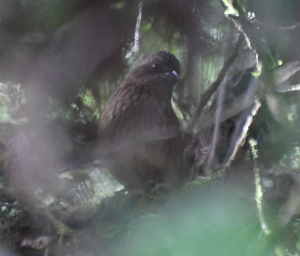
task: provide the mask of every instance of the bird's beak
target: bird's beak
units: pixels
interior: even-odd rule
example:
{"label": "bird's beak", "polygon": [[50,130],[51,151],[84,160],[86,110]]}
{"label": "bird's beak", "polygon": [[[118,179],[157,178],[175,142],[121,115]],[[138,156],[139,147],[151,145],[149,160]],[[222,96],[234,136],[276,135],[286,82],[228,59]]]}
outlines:
{"label": "bird's beak", "polygon": [[179,80],[179,76],[177,72],[174,70],[172,72],[175,76],[177,79],[178,80]]}
{"label": "bird's beak", "polygon": [[163,77],[171,79],[173,83],[174,81],[176,84],[179,80],[179,76],[177,72],[175,71],[171,71],[173,72],[167,72],[161,75],[163,76]]}

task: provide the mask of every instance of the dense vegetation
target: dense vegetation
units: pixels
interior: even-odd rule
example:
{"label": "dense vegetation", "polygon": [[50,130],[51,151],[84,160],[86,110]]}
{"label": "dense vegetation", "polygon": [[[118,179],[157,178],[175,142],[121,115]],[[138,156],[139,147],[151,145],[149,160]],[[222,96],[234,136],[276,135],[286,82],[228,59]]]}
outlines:
{"label": "dense vegetation", "polygon": [[[295,0],[221,0],[159,0],[155,1],[73,0],[1,0],[0,5],[0,186],[1,219],[0,226],[0,255],[241,255],[296,255],[300,253],[299,235],[300,191],[300,132],[299,105],[300,33],[299,19],[300,3]],[[185,168],[192,172],[190,180],[184,187],[170,193],[153,191],[139,197],[128,195],[109,173],[100,159],[92,159],[97,139],[99,117],[105,102],[130,70],[151,53],[158,50],[167,50],[176,55],[181,64],[181,75],[172,97],[172,103],[186,137]]]}

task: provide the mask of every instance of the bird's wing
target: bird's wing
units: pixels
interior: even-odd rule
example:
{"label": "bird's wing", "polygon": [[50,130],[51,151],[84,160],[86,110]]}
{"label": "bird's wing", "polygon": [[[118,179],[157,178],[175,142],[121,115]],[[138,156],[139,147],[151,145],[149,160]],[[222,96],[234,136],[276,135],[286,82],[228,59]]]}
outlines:
{"label": "bird's wing", "polygon": [[114,150],[125,147],[129,145],[147,141],[153,141],[162,139],[179,134],[179,124],[174,112],[170,104],[169,108],[163,108],[153,95],[147,86],[142,84],[131,84],[129,85],[119,87],[106,103],[101,116],[99,127],[100,136],[102,141],[107,141]]}

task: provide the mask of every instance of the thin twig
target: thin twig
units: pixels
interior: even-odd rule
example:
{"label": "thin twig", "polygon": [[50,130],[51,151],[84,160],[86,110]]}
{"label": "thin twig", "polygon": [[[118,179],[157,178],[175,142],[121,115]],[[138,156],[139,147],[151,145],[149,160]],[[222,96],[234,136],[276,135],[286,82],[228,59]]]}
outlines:
{"label": "thin twig", "polygon": [[287,27],[278,26],[274,26],[266,24],[263,23],[256,19],[251,19],[250,22],[255,25],[259,25],[261,27],[265,29],[280,30],[290,30],[288,31],[296,30],[300,28],[300,22],[299,22],[294,25]]}
{"label": "thin twig", "polygon": [[188,132],[191,131],[198,121],[199,118],[204,108],[211,97],[215,92],[218,88],[223,80],[226,74],[226,73],[236,58],[237,58],[240,46],[244,40],[244,36],[241,32],[238,39],[238,40],[234,48],[234,49],[230,55],[226,60],[217,78],[211,85],[207,90],[207,91],[203,93],[200,97],[200,101],[194,117],[191,122],[187,129]]}
{"label": "thin twig", "polygon": [[227,77],[226,75],[222,82],[218,93],[217,102],[217,107],[216,112],[214,117],[215,125],[214,124],[213,138],[212,136],[210,151],[208,157],[208,161],[205,173],[207,176],[211,174],[213,166],[213,164],[215,156],[215,152],[218,142],[219,138],[220,126],[220,121],[222,113],[222,109],[224,101],[224,97],[227,83]]}

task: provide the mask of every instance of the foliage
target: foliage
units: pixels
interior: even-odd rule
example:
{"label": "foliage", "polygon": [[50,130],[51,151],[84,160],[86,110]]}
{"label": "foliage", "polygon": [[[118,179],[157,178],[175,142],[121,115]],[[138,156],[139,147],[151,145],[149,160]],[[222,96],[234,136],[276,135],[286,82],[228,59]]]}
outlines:
{"label": "foliage", "polygon": [[[295,0],[246,0],[242,1],[190,0],[141,1],[85,0],[68,1],[15,0],[0,2],[0,182],[1,216],[0,253],[7,255],[48,255],[286,255],[299,254],[299,206],[300,202],[299,167],[299,72],[299,2]],[[166,50],[175,54],[181,62],[180,81],[174,89],[172,104],[186,134],[185,167],[193,172],[188,185],[170,193],[160,190],[137,196],[128,195],[109,173],[99,157],[94,158],[97,147],[98,120],[105,102],[130,70],[155,50]]]}

